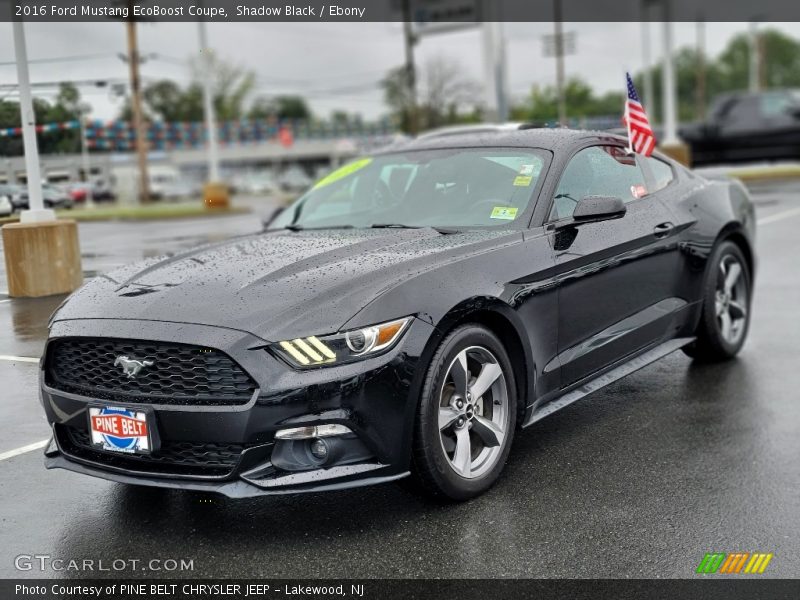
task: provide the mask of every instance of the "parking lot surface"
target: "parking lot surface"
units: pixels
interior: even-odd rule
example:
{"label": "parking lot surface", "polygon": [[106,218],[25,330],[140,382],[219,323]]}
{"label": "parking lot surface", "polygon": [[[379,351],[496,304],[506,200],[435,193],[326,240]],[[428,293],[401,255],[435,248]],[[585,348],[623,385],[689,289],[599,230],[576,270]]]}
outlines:
{"label": "parking lot surface", "polygon": [[[800,235],[800,182],[762,185],[755,189],[759,224],[753,321],[748,342],[738,360],[716,365],[695,365],[679,351],[517,434],[506,470],[496,486],[484,496],[462,505],[443,505],[424,501],[394,484],[324,494],[269,497],[236,501],[204,494],[132,487],[42,467],[41,449],[22,451],[49,436],[37,397],[37,364],[46,336],[47,318],[63,298],[12,300],[0,288],[0,424],[0,577],[148,576],[221,577],[628,577],[647,578],[692,577],[705,552],[774,552],[765,576],[795,577],[800,571],[800,349]],[[86,277],[130,261],[259,229],[258,213],[269,214],[270,206],[259,206],[256,214],[158,223],[89,223],[79,225]],[[88,573],[15,570],[14,558],[21,554],[44,554],[63,559],[191,559],[194,571],[171,572],[136,569]]]}

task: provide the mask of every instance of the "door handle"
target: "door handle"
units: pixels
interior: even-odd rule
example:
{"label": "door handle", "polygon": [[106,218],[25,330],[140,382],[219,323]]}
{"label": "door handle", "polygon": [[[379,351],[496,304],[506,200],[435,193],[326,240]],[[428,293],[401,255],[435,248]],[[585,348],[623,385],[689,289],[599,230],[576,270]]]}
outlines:
{"label": "door handle", "polygon": [[675,227],[673,223],[669,222],[665,222],[657,225],[654,227],[653,234],[656,238],[662,238],[666,237],[673,231]]}

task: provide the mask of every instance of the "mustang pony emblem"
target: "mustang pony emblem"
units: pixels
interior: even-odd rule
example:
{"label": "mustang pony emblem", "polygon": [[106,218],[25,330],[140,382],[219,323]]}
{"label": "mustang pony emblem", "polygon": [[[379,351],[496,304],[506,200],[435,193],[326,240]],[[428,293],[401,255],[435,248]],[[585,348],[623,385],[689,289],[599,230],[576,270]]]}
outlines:
{"label": "mustang pony emblem", "polygon": [[122,366],[123,371],[128,378],[135,378],[142,369],[153,365],[155,362],[146,360],[142,361],[131,359],[127,356],[119,356],[115,359],[114,366]]}

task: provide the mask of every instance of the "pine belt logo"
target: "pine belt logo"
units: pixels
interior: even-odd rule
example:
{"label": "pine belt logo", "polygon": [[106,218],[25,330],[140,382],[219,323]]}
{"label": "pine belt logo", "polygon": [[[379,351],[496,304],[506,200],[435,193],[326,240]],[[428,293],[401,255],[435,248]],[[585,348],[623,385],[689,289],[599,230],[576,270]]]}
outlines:
{"label": "pine belt logo", "polygon": [[750,553],[746,552],[728,553],[719,553],[706,553],[697,568],[695,573],[702,574],[763,574],[773,557],[773,553]]}

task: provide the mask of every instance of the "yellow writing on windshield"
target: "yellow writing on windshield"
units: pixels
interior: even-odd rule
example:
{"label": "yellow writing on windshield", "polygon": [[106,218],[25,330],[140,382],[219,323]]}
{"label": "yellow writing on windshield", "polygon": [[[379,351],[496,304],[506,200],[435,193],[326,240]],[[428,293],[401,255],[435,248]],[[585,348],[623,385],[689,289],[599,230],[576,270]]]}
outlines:
{"label": "yellow writing on windshield", "polygon": [[372,162],[372,158],[364,158],[349,163],[337,169],[320,180],[314,185],[312,189],[317,189],[331,184],[344,178],[349,176],[365,167]]}

